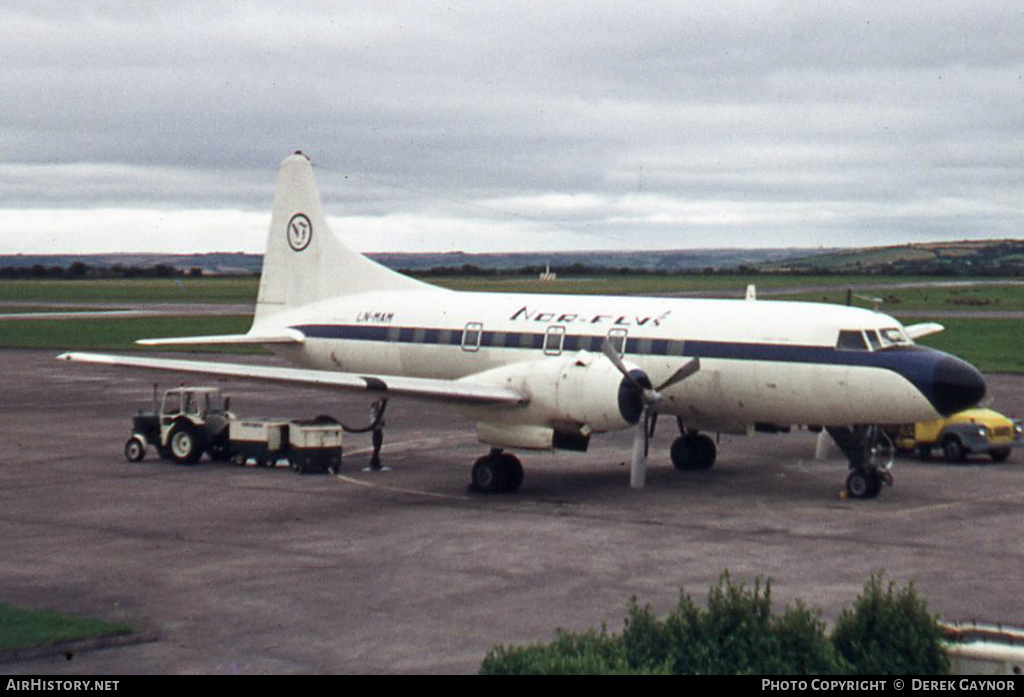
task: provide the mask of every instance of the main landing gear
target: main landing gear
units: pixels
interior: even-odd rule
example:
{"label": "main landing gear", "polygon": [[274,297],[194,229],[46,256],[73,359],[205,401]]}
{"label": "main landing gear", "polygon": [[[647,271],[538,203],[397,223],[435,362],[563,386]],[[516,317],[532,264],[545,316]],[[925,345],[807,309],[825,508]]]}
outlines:
{"label": "main landing gear", "polygon": [[892,484],[891,468],[895,458],[895,448],[892,441],[881,427],[873,425],[863,425],[852,427],[828,427],[827,430],[849,461],[849,470],[846,481],[846,492],[851,498],[868,499],[878,496],[883,484]]}
{"label": "main landing gear", "polygon": [[715,463],[717,456],[717,446],[711,437],[692,431],[686,431],[681,417],[677,417],[677,423],[681,435],[674,440],[670,449],[670,457],[675,468],[680,471],[701,470],[710,469]]}
{"label": "main landing gear", "polygon": [[[488,454],[479,458],[472,468],[470,489],[475,492],[487,494],[508,493],[517,491],[522,484],[524,477],[522,464],[516,456],[499,448],[492,448]],[[681,435],[673,442],[670,452],[672,462],[676,469],[683,471],[708,469],[712,467],[717,457],[717,447],[713,439],[703,433],[687,432],[680,427]]]}
{"label": "main landing gear", "polygon": [[714,464],[717,456],[717,447],[713,439],[704,434],[694,433],[687,433],[676,438],[671,445],[670,454],[671,460],[676,469],[682,471],[710,469]]}
{"label": "main landing gear", "polygon": [[472,469],[472,477],[471,489],[476,492],[489,494],[514,492],[521,486],[524,476],[523,468],[518,458],[511,454],[504,452],[499,448],[492,448],[488,454],[478,459]]}

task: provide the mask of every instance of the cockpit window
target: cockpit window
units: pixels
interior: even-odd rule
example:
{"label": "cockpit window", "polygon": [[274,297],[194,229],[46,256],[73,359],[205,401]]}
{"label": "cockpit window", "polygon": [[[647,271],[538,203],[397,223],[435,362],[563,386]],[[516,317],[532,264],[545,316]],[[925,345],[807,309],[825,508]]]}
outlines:
{"label": "cockpit window", "polygon": [[901,330],[897,328],[886,328],[879,331],[884,346],[885,345],[904,345],[909,343]]}
{"label": "cockpit window", "polygon": [[866,330],[865,333],[870,344],[872,350],[878,350],[882,348],[881,341],[878,334],[875,330]]}
{"label": "cockpit window", "polygon": [[860,330],[841,330],[837,342],[837,348],[841,350],[852,350],[867,351],[868,347],[863,334]]}

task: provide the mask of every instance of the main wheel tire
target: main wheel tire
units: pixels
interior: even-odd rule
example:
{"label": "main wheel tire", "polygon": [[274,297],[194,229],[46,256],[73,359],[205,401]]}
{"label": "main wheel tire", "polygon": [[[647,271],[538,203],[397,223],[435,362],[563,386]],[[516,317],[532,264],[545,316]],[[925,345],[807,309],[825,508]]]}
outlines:
{"label": "main wheel tire", "polygon": [[498,458],[487,455],[478,459],[475,463],[472,469],[471,476],[472,487],[475,492],[488,494],[501,491],[502,470]]}
{"label": "main wheel tire", "polygon": [[670,457],[673,464],[676,469],[682,471],[686,471],[694,469],[693,459],[688,439],[684,436],[680,436],[675,439],[670,448]]}
{"label": "main wheel tire", "polygon": [[695,456],[695,465],[697,469],[710,469],[715,463],[717,456],[717,447],[714,442],[709,436],[702,434],[697,434],[692,436],[691,451]]}
{"label": "main wheel tire", "polygon": [[201,457],[203,450],[197,430],[189,423],[183,422],[174,426],[169,435],[168,441],[172,459],[178,464],[195,464]]}
{"label": "main wheel tire", "polygon": [[502,453],[499,457],[499,461],[503,481],[501,491],[504,492],[513,492],[519,489],[524,479],[524,471],[521,463],[517,457],[509,453]]}
{"label": "main wheel tire", "polygon": [[846,480],[846,491],[850,497],[860,499],[868,499],[876,497],[879,493],[881,488],[882,482],[877,473],[863,469],[858,468],[850,471]]}
{"label": "main wheel tire", "polygon": [[711,468],[715,463],[717,456],[717,447],[714,442],[709,436],[702,434],[689,434],[675,438],[670,449],[670,458],[675,468],[681,471],[686,471]]}
{"label": "main wheel tire", "polygon": [[963,445],[957,437],[948,437],[943,442],[942,446],[944,457],[948,462],[962,462],[966,460],[967,453]]}
{"label": "main wheel tire", "polygon": [[126,459],[130,462],[137,463],[144,459],[146,450],[146,446],[142,439],[137,436],[131,436],[126,442],[124,448],[124,452]]}

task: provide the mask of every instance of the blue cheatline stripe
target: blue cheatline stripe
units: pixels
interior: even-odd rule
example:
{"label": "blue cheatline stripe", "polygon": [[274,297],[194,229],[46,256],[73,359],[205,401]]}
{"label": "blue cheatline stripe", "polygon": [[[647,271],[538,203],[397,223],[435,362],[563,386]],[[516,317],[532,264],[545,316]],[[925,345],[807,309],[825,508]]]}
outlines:
{"label": "blue cheatline stripe", "polygon": [[[692,340],[687,341],[637,337],[628,337],[625,354],[637,356],[680,356],[736,360],[874,367],[892,370],[905,375],[913,381],[915,376],[925,377],[922,371],[934,369],[935,351],[919,346],[892,347],[877,352],[844,350],[829,346],[796,345]],[[411,344],[461,346],[463,329],[450,329],[357,325],[311,324],[290,327],[311,338],[337,340],[370,341]],[[540,349],[544,347],[545,334],[532,332],[505,332],[483,331],[479,346],[518,349]],[[606,336],[568,335],[563,337],[562,352],[588,351],[600,352]]]}
{"label": "blue cheatline stripe", "polygon": [[[970,399],[980,399],[984,392],[984,379],[972,366],[939,351],[915,345],[892,347],[877,351],[839,349],[832,346],[792,345],[695,340],[689,341],[639,337],[629,337],[626,346],[626,357],[655,356],[680,356],[743,361],[876,368],[893,372],[910,382],[929,400],[939,413],[945,414],[970,405]],[[450,329],[361,325],[311,324],[290,327],[313,339],[361,341],[447,346],[463,346],[464,329]],[[475,351],[479,347],[537,350],[544,350],[546,333],[481,331],[470,326],[467,350]],[[582,349],[599,353],[607,336],[555,334],[562,340],[561,351],[571,353]],[[474,333],[479,334],[479,345],[475,341]]]}

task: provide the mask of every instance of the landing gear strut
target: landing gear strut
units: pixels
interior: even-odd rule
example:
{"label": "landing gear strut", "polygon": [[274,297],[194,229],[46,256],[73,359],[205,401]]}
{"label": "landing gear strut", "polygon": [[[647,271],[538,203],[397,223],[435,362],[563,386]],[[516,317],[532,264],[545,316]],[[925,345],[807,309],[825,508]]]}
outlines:
{"label": "landing gear strut", "polygon": [[894,460],[895,449],[892,441],[881,427],[874,425],[851,427],[827,427],[829,433],[849,460],[849,471],[846,481],[846,492],[851,498],[866,499],[877,497],[883,484],[892,484],[891,468]]}
{"label": "landing gear strut", "polygon": [[522,466],[517,457],[498,448],[492,448],[489,454],[478,459],[472,468],[471,485],[472,490],[479,493],[505,493],[517,491],[522,484],[524,475]]}

